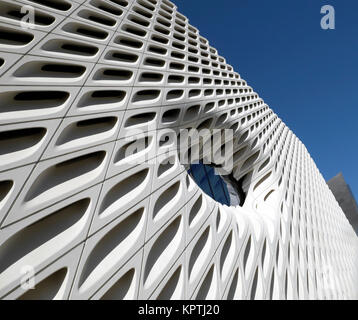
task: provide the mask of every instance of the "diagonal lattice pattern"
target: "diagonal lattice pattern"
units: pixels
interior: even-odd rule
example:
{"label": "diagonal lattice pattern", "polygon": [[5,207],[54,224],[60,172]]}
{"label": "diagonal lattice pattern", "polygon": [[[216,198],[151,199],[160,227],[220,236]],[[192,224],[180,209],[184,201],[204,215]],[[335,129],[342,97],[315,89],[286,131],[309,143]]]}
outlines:
{"label": "diagonal lattice pattern", "polygon": [[[0,0],[0,299],[321,299],[358,298],[358,240],[306,149],[300,141],[207,41],[168,0]],[[187,173],[176,152],[177,136],[182,128],[234,129],[233,176],[242,183],[247,196],[243,207],[225,207],[204,194]],[[24,28],[21,21],[25,4],[34,9],[34,28]],[[20,284],[29,270],[33,272],[35,289],[28,290]],[[125,155],[131,144],[140,141],[143,148],[130,156]],[[145,156],[146,161],[135,161]]]}

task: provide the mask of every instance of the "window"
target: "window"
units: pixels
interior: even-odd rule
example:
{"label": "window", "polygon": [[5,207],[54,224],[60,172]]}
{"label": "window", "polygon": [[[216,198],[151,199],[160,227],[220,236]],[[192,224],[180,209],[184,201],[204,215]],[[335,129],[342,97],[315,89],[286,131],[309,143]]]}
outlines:
{"label": "window", "polygon": [[211,166],[205,165],[201,162],[197,164],[191,164],[188,173],[192,176],[194,180],[202,190],[212,198],[218,202],[225,205],[229,206],[231,205],[231,201],[229,193],[227,184],[220,175],[216,174],[215,169]]}

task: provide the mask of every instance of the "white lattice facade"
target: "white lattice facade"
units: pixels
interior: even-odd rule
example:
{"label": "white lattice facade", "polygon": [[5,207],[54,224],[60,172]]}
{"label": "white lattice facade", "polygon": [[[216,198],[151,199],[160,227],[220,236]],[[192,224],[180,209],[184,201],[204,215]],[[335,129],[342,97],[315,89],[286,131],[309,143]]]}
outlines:
{"label": "white lattice facade", "polygon": [[[5,299],[268,299],[349,299],[358,297],[358,239],[303,144],[217,52],[170,2],[165,0],[0,0],[0,298]],[[183,128],[234,129],[233,175],[237,181],[241,180],[247,194],[244,206],[230,207],[219,204],[204,193],[191,178],[175,152],[178,132]],[[27,29],[22,21],[24,4],[35,8],[35,26]],[[144,140],[144,148],[126,157],[130,137]],[[146,161],[134,161],[147,154]],[[145,132],[145,137],[138,138],[137,132]],[[33,281],[35,290],[25,286]]]}

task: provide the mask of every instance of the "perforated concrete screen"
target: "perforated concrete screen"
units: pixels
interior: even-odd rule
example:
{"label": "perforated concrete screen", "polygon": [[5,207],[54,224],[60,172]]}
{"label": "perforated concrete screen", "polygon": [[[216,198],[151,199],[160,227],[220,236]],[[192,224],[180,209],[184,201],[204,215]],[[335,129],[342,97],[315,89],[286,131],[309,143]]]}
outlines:
{"label": "perforated concrete screen", "polygon": [[[158,0],[0,0],[0,298],[5,299],[315,299],[357,298],[358,282],[358,240],[304,145],[200,34],[170,1]],[[233,131],[232,166],[229,172],[239,184],[246,199],[242,206],[224,206],[205,194],[190,177],[177,151],[180,131],[189,128],[205,129],[208,136],[215,128]],[[199,138],[196,145],[202,159],[208,155]],[[213,155],[222,148],[220,144],[209,150]],[[29,18],[23,22],[24,13],[29,13]],[[31,27],[31,13],[35,19]]]}

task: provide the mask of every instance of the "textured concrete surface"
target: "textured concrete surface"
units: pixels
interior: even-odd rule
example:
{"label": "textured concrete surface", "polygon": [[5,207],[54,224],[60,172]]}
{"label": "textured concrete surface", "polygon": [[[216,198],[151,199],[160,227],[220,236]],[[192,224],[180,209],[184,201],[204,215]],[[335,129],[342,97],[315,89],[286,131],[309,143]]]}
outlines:
{"label": "textured concrete surface", "polygon": [[[357,298],[358,282],[358,239],[304,145],[247,83],[168,0],[0,0],[0,299],[342,299]],[[205,194],[189,176],[178,154],[178,135],[186,128],[206,129],[205,137],[210,141],[214,129],[227,129],[233,133],[231,159],[233,165],[229,173],[239,182],[246,197],[242,206],[228,207],[216,202]],[[221,142],[208,149],[195,139],[192,150],[201,149],[200,157],[204,158],[221,153]],[[29,29],[21,20],[24,4],[35,9],[35,23]],[[233,41],[239,41],[241,29]]]}

